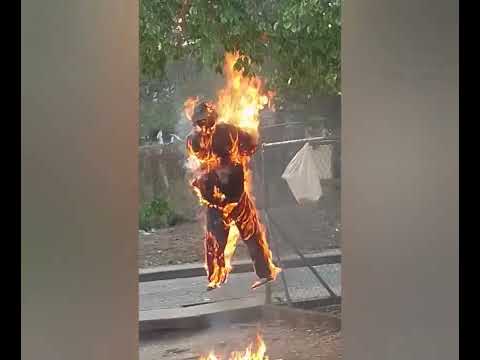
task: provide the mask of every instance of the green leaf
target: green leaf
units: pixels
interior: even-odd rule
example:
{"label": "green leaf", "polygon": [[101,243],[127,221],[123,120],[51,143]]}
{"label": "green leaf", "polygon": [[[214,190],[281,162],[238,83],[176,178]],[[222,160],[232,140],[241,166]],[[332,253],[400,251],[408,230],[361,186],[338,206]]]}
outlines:
{"label": "green leaf", "polygon": [[[185,8],[185,0],[140,0],[140,61],[142,78],[165,78],[165,65],[173,59],[198,59],[213,70],[219,71],[221,67],[221,56],[223,52],[238,49],[252,58],[252,64],[241,68],[249,74],[255,73],[263,77],[271,84],[275,84],[278,94],[286,89],[287,74],[295,74],[290,88],[300,92],[306,92],[314,89],[318,92],[337,93],[340,87],[340,59],[341,1],[335,0],[326,1],[314,0],[287,0],[269,1],[247,0],[218,1],[192,0],[188,1],[189,7]],[[175,18],[183,13],[183,33],[178,33],[175,29],[178,25]],[[182,47],[185,40],[189,45]],[[303,69],[296,69],[300,63]],[[259,66],[265,62],[268,66]]]}

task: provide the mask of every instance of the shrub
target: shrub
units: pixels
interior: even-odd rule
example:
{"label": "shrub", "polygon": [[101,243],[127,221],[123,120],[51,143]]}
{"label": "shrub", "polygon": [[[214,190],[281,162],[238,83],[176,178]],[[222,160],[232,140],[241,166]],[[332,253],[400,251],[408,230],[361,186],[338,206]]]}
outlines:
{"label": "shrub", "polygon": [[152,230],[154,228],[162,228],[175,225],[183,221],[184,221],[183,216],[177,214],[166,199],[160,198],[156,198],[151,201],[144,204],[140,207],[139,212],[139,228],[146,231]]}

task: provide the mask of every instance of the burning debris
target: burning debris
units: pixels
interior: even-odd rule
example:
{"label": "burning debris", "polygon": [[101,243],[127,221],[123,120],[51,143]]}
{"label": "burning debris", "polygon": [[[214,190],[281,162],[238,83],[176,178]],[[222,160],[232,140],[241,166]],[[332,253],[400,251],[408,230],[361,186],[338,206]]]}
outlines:
{"label": "burning debris", "polygon": [[260,280],[253,284],[252,289],[275,279],[280,270],[272,263],[272,255],[267,242],[265,230],[259,219],[254,202],[249,164],[251,156],[256,152],[258,141],[259,111],[267,105],[271,106],[272,93],[264,94],[261,80],[255,77],[249,78],[243,77],[240,71],[234,70],[234,65],[239,57],[239,54],[226,54],[224,70],[227,85],[219,92],[217,102],[200,102],[198,98],[190,98],[185,103],[185,114],[192,123],[193,130],[187,139],[187,149],[189,157],[187,163],[194,176],[191,184],[201,203],[206,210],[205,261],[208,279],[208,289],[217,288],[227,281],[228,275],[232,269],[231,262],[238,238],[242,238],[246,244],[253,262],[255,271]]}
{"label": "burning debris", "polygon": [[[244,352],[232,352],[227,360],[266,360],[270,359],[266,355],[266,346],[260,335],[257,335],[255,342],[249,345]],[[200,360],[220,360],[212,350],[207,357],[200,357]]]}

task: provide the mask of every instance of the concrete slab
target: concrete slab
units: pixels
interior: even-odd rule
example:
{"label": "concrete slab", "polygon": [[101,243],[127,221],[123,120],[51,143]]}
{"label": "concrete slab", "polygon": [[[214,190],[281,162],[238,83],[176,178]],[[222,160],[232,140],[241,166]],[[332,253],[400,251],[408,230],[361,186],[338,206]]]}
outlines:
{"label": "concrete slab", "polygon": [[[220,323],[236,320],[258,319],[259,312],[265,303],[265,287],[252,291],[249,287],[255,279],[255,275],[250,273],[232,274],[230,281],[221,288],[210,292],[206,292],[206,283],[204,277],[140,283],[140,325],[141,331],[147,331],[178,328],[176,329],[195,328],[208,326],[213,322]],[[285,269],[290,294],[294,302],[304,304],[312,300],[318,305],[323,301],[325,305],[338,302],[341,298],[331,298],[328,293],[313,275],[308,268]],[[341,295],[340,273],[341,269],[340,264],[329,264],[315,267],[324,279],[337,295]],[[285,302],[284,292],[280,278],[272,285],[272,296],[278,302]]]}
{"label": "concrete slab", "polygon": [[261,309],[264,304],[264,297],[255,297],[218,302],[211,304],[206,304],[189,307],[169,309],[157,309],[140,311],[139,318],[139,326],[141,332],[147,332],[156,330],[175,329],[183,329],[207,327],[213,324],[219,324],[242,320],[243,321],[258,319],[261,313]]}
{"label": "concrete slab", "polygon": [[340,328],[340,319],[331,315],[318,312],[296,309],[285,306],[265,305],[262,298],[252,298],[227,301],[213,304],[200,305],[190,308],[149,310],[140,312],[140,333],[146,333],[163,330],[182,329],[194,329],[205,328],[213,326],[223,326],[237,322],[247,323],[252,321],[267,320],[283,320],[289,322],[292,326],[305,325],[309,323],[318,323],[327,321],[336,326],[334,327]]}
{"label": "concrete slab", "polygon": [[205,276],[190,278],[139,283],[139,306],[141,311],[157,309],[180,308],[191,306],[197,304],[211,303],[259,296],[264,299],[265,287],[259,288],[253,291],[250,288],[251,284],[258,278],[252,273],[232,274],[229,281],[220,288],[211,291],[207,291],[207,282]]}
{"label": "concrete slab", "polygon": [[[170,265],[166,266],[154,267],[146,269],[140,269],[139,274],[139,281],[142,282],[175,279],[197,277],[206,275],[203,263],[194,263],[192,264]],[[318,253],[310,254],[306,254],[305,257],[311,265],[316,266],[325,264],[340,263],[341,261],[341,253],[340,249],[330,249]],[[233,269],[232,273],[238,273],[253,272],[253,267],[250,260],[241,260],[233,263]],[[295,255],[290,255],[282,258],[282,263],[285,268],[293,268],[302,267],[305,265],[301,259]]]}

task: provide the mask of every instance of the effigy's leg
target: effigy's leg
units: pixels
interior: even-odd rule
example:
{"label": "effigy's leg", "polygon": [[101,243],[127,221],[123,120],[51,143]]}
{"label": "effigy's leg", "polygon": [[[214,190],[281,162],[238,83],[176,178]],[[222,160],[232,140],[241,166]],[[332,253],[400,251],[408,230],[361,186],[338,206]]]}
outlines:
{"label": "effigy's leg", "polygon": [[254,235],[244,241],[247,246],[250,256],[253,262],[256,274],[260,279],[273,277],[272,270],[270,269],[268,257],[267,252],[269,252],[268,246],[263,238],[264,234],[260,232],[256,232]]}
{"label": "effigy's leg", "polygon": [[266,238],[266,234],[257,214],[255,207],[252,201],[245,194],[242,198],[235,210],[235,222],[239,230],[241,236],[247,246],[251,258],[253,262],[255,271],[258,277],[267,281],[274,280],[280,269],[273,264],[271,252]]}
{"label": "effigy's leg", "polygon": [[224,283],[227,277],[227,270],[225,266],[225,258],[224,253],[227,242],[228,234],[229,230],[223,221],[222,214],[219,210],[210,208],[207,211],[207,232],[205,238],[205,251],[206,265],[209,284],[207,288],[212,289],[217,287]]}

